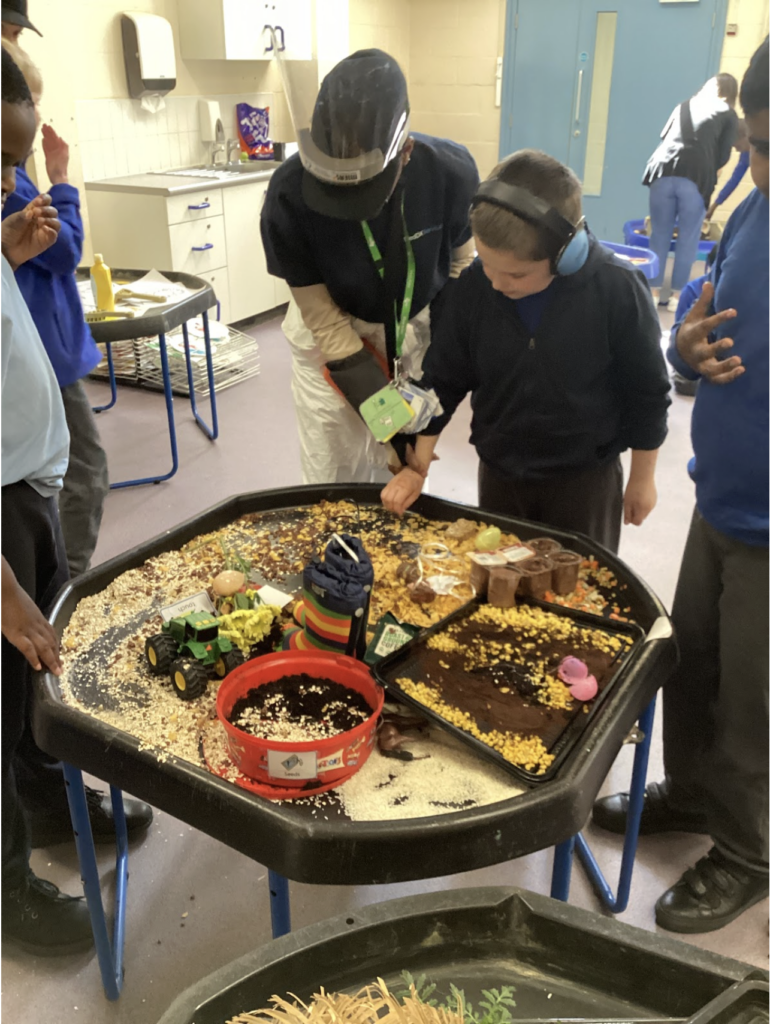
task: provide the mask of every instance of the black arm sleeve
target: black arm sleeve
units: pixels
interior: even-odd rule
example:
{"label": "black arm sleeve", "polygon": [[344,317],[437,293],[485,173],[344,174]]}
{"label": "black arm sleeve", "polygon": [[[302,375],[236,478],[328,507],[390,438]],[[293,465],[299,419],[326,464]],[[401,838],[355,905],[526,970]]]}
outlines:
{"label": "black arm sleeve", "polygon": [[471,354],[471,326],[474,321],[474,311],[470,310],[474,282],[471,277],[472,267],[464,271],[448,293],[437,318],[431,318],[431,341],[423,366],[422,387],[434,389],[443,407],[443,414],[434,418],[428,427],[420,433],[429,436],[435,436],[441,433],[466,395],[477,386]]}
{"label": "black arm sleeve", "polygon": [[621,267],[616,269],[619,275],[612,327],[613,373],[622,412],[621,440],[623,447],[635,450],[654,450],[661,446],[667,434],[667,410],[670,404],[670,383],[661,345],[661,328],[646,279],[640,271]]}

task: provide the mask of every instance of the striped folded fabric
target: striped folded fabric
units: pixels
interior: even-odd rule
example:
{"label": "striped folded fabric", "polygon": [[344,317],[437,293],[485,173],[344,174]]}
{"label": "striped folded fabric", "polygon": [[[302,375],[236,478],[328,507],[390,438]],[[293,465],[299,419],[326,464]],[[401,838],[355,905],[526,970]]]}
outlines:
{"label": "striped folded fabric", "polygon": [[310,650],[316,649],[345,654],[360,658],[364,657],[369,604],[374,575],[371,561],[360,540],[344,534],[335,536],[327,545],[323,560],[316,559],[305,568],[303,576],[303,598],[296,607],[295,618],[300,628],[289,627],[282,640],[284,649]]}

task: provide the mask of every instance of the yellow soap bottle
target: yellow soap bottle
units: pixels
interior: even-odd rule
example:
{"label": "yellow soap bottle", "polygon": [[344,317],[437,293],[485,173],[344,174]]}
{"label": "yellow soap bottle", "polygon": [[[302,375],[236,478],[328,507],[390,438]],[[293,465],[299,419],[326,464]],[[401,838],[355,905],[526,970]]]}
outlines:
{"label": "yellow soap bottle", "polygon": [[94,258],[95,262],[90,271],[91,284],[94,300],[97,310],[109,312],[114,311],[115,307],[110,267],[105,264],[101,254],[95,253]]}

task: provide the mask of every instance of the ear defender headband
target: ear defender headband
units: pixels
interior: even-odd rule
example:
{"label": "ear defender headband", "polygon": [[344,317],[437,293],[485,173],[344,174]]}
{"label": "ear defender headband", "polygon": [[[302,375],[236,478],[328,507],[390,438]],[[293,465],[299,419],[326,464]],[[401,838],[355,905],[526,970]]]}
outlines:
{"label": "ear defender headband", "polygon": [[521,187],[507,184],[499,180],[489,180],[480,184],[472,202],[473,209],[484,201],[505,209],[526,221],[538,229],[541,239],[549,254],[551,273],[566,277],[576,272],[586,263],[589,249],[589,238],[584,217],[575,226],[545,201]]}

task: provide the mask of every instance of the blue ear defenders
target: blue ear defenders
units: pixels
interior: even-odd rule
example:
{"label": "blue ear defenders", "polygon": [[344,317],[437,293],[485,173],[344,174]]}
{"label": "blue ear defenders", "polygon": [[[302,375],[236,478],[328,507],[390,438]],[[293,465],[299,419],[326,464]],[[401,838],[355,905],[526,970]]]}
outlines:
{"label": "blue ear defenders", "polygon": [[497,180],[489,180],[480,184],[472,202],[473,209],[482,202],[487,202],[505,209],[536,227],[549,253],[551,273],[563,276],[567,276],[579,271],[586,261],[589,249],[589,236],[584,218],[575,226],[546,202],[525,189]]}

